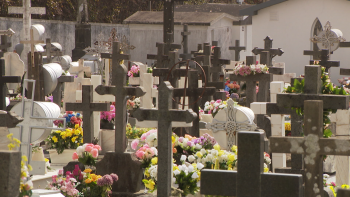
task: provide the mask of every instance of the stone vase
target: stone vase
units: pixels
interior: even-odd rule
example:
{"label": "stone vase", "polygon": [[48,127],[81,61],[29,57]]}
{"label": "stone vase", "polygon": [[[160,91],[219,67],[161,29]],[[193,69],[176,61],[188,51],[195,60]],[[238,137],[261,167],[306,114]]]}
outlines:
{"label": "stone vase", "polygon": [[50,155],[51,163],[52,164],[65,164],[65,165],[72,161],[75,161],[72,158],[73,153],[76,152],[76,149],[66,149],[60,154],[57,153],[56,149],[49,149],[48,151]]}

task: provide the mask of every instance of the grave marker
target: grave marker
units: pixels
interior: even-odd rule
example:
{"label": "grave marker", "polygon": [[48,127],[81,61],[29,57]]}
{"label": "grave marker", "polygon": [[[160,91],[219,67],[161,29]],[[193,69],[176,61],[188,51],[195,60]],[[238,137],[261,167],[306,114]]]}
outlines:
{"label": "grave marker", "polygon": [[3,57],[4,53],[7,52],[8,52],[8,48],[12,46],[12,44],[9,40],[8,42],[8,38],[13,37],[11,36],[15,33],[10,27],[9,29],[4,31],[5,30],[0,31],[1,39],[0,48],[1,52],[0,53],[0,57]]}
{"label": "grave marker", "polygon": [[192,55],[188,51],[188,36],[192,33],[188,31],[188,26],[189,25],[185,24],[183,26],[183,32],[181,32],[181,34],[183,38],[182,42],[183,50],[183,54],[180,54],[180,57],[182,58],[182,62],[184,60],[191,60]]}
{"label": "grave marker", "polygon": [[169,66],[167,66],[169,59],[168,60],[168,55],[165,55],[164,50],[165,43],[158,43],[157,41],[156,45],[157,49],[157,55],[151,54],[147,54],[147,59],[156,60],[155,68],[166,68]]}
{"label": "grave marker", "polygon": [[302,186],[303,183],[301,175],[295,175],[275,173],[263,173],[264,163],[264,132],[256,132],[240,131],[238,134],[238,154],[239,162],[237,162],[237,171],[217,170],[201,170],[201,194],[208,195],[234,196],[241,197],[301,197],[303,189]]}
{"label": "grave marker", "polygon": [[47,55],[46,56],[47,60],[46,63],[50,63],[52,60],[52,56],[61,56],[63,55],[62,51],[58,50],[59,51],[54,51],[52,48],[51,43],[51,39],[47,38],[46,40],[45,51],[42,53]]}
{"label": "grave marker", "polygon": [[271,67],[272,65],[272,60],[276,55],[281,56],[284,52],[281,48],[275,49],[272,48],[272,41],[273,41],[268,35],[264,40],[264,47],[263,49],[256,47],[251,51],[256,55],[260,54],[264,51],[269,51],[270,53],[270,59],[268,67]]}
{"label": "grave marker", "polygon": [[19,192],[21,176],[21,152],[7,151],[1,150],[0,153],[0,160],[2,161],[0,164],[0,168],[2,169],[0,172],[0,178],[1,176],[0,183],[1,185],[0,190],[1,196],[6,197],[10,197],[19,196]]}
{"label": "grave marker", "polygon": [[[5,64],[5,70],[6,76],[18,76],[22,77],[24,74],[25,65],[23,61],[22,61],[17,53],[13,52],[7,52],[4,54]],[[9,90],[13,90],[13,92],[17,92],[17,87],[20,86],[20,83],[15,84],[13,83],[9,84],[8,85]]]}
{"label": "grave marker", "polygon": [[221,59],[221,48],[219,47],[214,47],[214,51],[213,58],[211,61],[212,66],[211,71],[212,76],[212,81],[219,81],[220,79],[220,73],[222,70],[222,65],[225,64],[230,64],[230,60],[226,59]]}
{"label": "grave marker", "polygon": [[[74,82],[74,76],[67,76],[63,75],[61,76],[57,79],[58,81],[57,80],[57,85],[55,89],[52,93],[53,97],[53,102],[57,104],[59,106],[61,106],[62,96],[62,88],[64,84],[65,83],[70,82]],[[69,88],[68,86],[67,88]]]}
{"label": "grave marker", "polygon": [[21,79],[21,77],[17,76],[4,76],[5,74],[5,61],[4,59],[0,59],[0,110],[6,110],[6,99],[8,91],[7,88],[6,84],[9,83],[20,83]]}
{"label": "grave marker", "polygon": [[[340,66],[340,62],[338,61],[329,61],[329,57],[330,55],[328,51],[328,50],[323,49],[320,53],[321,53],[319,64],[320,65],[324,67],[325,67],[325,71],[328,72],[331,67],[338,67]],[[314,60],[310,60],[310,65],[313,65],[314,64]]]}
{"label": "grave marker", "polygon": [[270,137],[269,142],[271,152],[300,154],[304,155],[305,181],[305,196],[312,197],[323,196],[323,155],[350,155],[350,140],[335,139],[329,138],[323,138],[323,109],[325,108],[322,100],[304,100],[304,133],[305,137]]}
{"label": "grave marker", "polygon": [[197,116],[197,115],[190,110],[185,111],[183,110],[171,110],[172,101],[172,97],[173,89],[169,82],[163,82],[159,87],[159,92],[158,96],[159,104],[158,110],[154,109],[149,109],[147,110],[140,108],[134,112],[134,117],[138,119],[139,121],[148,120],[158,121],[158,141],[163,142],[158,144],[158,177],[157,196],[170,196],[171,191],[172,173],[173,164],[172,159],[172,149],[171,145],[172,127],[172,121],[180,121],[188,123],[192,122]]}
{"label": "grave marker", "polygon": [[235,52],[235,61],[240,61],[240,51],[245,50],[246,50],[246,47],[244,46],[240,46],[240,40],[236,40],[235,42],[235,46],[231,46],[230,45],[229,50],[234,50]]}
{"label": "grave marker", "polygon": [[31,58],[31,62],[28,62],[28,64],[31,64],[33,68],[35,64],[34,60],[35,46],[36,44],[40,44],[44,42],[45,41],[39,40],[35,40],[34,37],[33,28],[31,28],[30,31],[30,39],[27,41],[28,40],[20,41],[21,44],[30,44],[30,50]]}
{"label": "grave marker", "polygon": [[84,126],[83,124],[84,134],[83,139],[84,143],[91,143],[94,139],[94,122],[92,114],[93,114],[93,111],[109,111],[110,109],[110,104],[108,103],[93,103],[93,89],[92,85],[83,85],[82,88],[82,103],[66,103],[66,110],[69,111],[82,111],[83,116]]}

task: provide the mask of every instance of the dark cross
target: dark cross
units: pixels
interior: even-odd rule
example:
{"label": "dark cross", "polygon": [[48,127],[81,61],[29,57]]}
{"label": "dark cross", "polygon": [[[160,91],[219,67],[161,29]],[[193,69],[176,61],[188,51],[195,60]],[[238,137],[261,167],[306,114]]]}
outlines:
{"label": "dark cross", "polygon": [[219,47],[214,47],[214,52],[213,57],[211,61],[212,65],[211,71],[212,77],[212,81],[220,81],[220,73],[222,70],[222,65],[225,64],[230,64],[230,60],[226,59],[220,59],[221,57],[221,48]]}
{"label": "dark cross", "polygon": [[173,168],[172,145],[172,121],[179,121],[183,122],[190,123],[196,119],[197,115],[190,110],[171,110],[172,102],[172,98],[173,88],[169,82],[163,82],[158,89],[158,99],[159,103],[158,110],[154,109],[144,109],[140,108],[135,111],[133,115],[139,121],[149,120],[152,121],[158,121],[158,141],[162,143],[158,143],[158,167],[157,196],[171,196],[172,168]]}
{"label": "dark cross", "polygon": [[[200,96],[211,96],[215,94],[216,90],[216,88],[214,87],[198,88],[198,71],[196,70],[179,69],[175,70],[175,75],[187,77],[187,80],[185,80],[185,87],[175,88],[174,90],[173,97],[183,97],[183,102],[181,103],[185,104],[186,97],[188,97],[188,103],[189,107],[193,109],[193,111],[197,114],[199,114],[199,104]],[[190,133],[188,133],[192,136],[199,137],[199,116],[193,121],[193,125],[190,129]],[[185,88],[187,85],[188,84],[188,88]],[[183,104],[183,108],[184,110],[184,106]]]}
{"label": "dark cross", "polygon": [[32,66],[33,68],[34,66],[34,59],[35,45],[38,44],[45,42],[41,40],[34,40],[34,35],[32,27],[30,30],[30,40],[26,41],[20,41],[21,44],[30,44],[31,50],[31,62],[30,62]]}
{"label": "dark cross", "polygon": [[303,55],[312,55],[312,59],[315,60],[320,60],[321,58],[321,53],[320,49],[319,51],[317,47],[316,51],[314,47],[314,50],[310,51],[311,50],[304,50]]}
{"label": "dark cross", "polygon": [[[211,50],[211,45],[204,45],[204,48],[202,53],[196,53],[195,56],[195,61],[200,62],[202,62],[203,68],[205,67],[209,68],[211,65],[211,57],[212,59]],[[209,73],[209,69],[208,72],[207,71],[207,70],[204,71],[207,72],[205,73]],[[211,76],[210,79],[211,81]]]}
{"label": "dark cross", "polygon": [[[57,80],[57,85],[55,89],[52,94],[53,96],[53,102],[57,104],[59,106],[61,106],[62,96],[62,88],[64,83],[69,82],[74,82],[74,76],[67,76],[63,75],[57,79],[58,81]],[[67,88],[69,88],[68,86]]]}
{"label": "dark cross", "polygon": [[339,47],[350,47],[350,42],[340,42],[339,45]]}
{"label": "dark cross", "polygon": [[5,76],[5,61],[4,59],[0,59],[0,110],[6,110],[6,96],[8,92],[7,88],[6,83],[20,83],[21,81],[21,77],[19,76]]}
{"label": "dark cross", "polygon": [[[114,80],[114,86],[105,86],[101,85],[97,86],[95,90],[98,94],[103,95],[107,94],[115,96],[115,103],[119,103],[119,108],[115,115],[115,153],[124,153],[126,146],[126,138],[125,131],[127,121],[126,120],[126,103],[129,96],[134,96],[138,97],[142,96],[146,93],[142,87],[132,87],[126,86],[126,81],[127,69],[125,65],[119,64],[119,61],[113,61],[113,74],[112,76]],[[115,58],[114,56],[113,54],[113,58]]]}
{"label": "dark cross", "polygon": [[13,43],[9,42],[8,41],[9,36],[7,35],[1,35],[1,43],[0,47],[1,53],[0,53],[2,57],[4,53],[8,51],[8,48],[12,46],[12,44]]}
{"label": "dark cross", "polygon": [[212,46],[218,46],[218,41],[212,41]]}
{"label": "dark cross", "polygon": [[272,60],[276,55],[281,56],[284,52],[281,48],[275,49],[272,48],[272,41],[273,41],[268,35],[264,40],[264,49],[261,49],[256,47],[251,51],[256,55],[261,54],[262,51],[269,51],[270,53],[270,60],[269,62],[270,64],[266,66],[271,67],[272,65]]}
{"label": "dark cross", "polygon": [[310,197],[314,197],[323,196],[323,155],[337,155],[350,156],[350,140],[337,139],[333,138],[323,138],[323,110],[325,107],[322,100],[306,100],[303,102],[304,106],[304,137],[278,137],[273,136],[269,138],[270,152],[302,154],[304,157],[304,165],[306,178],[305,179],[305,196]]}
{"label": "dark cross", "polygon": [[158,1],[163,1],[164,3],[164,9],[163,14],[164,12],[163,19],[163,42],[166,43],[170,44],[174,42],[174,2],[176,1],[181,2],[186,1],[188,0],[155,0]]}
{"label": "dark cross", "polygon": [[59,51],[55,51],[52,49],[51,40],[52,39],[47,38],[46,40],[45,51],[41,53],[46,54],[47,59],[47,63],[50,63],[51,61],[51,57],[54,56],[61,56],[63,55],[62,51],[58,50]]}
{"label": "dark cross", "polygon": [[182,59],[183,60],[190,60],[192,55],[189,53],[188,52],[188,36],[192,33],[188,31],[188,26],[189,25],[185,24],[184,23],[183,32],[181,32],[181,34],[183,38],[182,44],[183,46],[183,54],[180,54],[180,56]]}
{"label": "dark cross", "polygon": [[156,65],[153,67],[158,68],[168,68],[168,61],[169,63],[168,55],[165,55],[164,48],[165,44],[163,43],[158,43],[157,41],[156,45],[157,49],[157,55],[151,54],[147,54],[147,59],[156,60]]}
{"label": "dark cross", "polygon": [[348,189],[343,189],[339,188],[338,190],[337,188],[337,197],[346,197],[350,196],[350,190]]}
{"label": "dark cross", "polygon": [[[125,60],[129,60],[130,59],[130,55],[126,54],[121,54],[120,43],[121,42],[113,42],[112,49],[112,54],[108,53],[101,53],[101,58],[112,59],[112,64],[117,63],[114,65],[119,65],[121,61]],[[117,69],[117,66],[113,66],[112,68],[112,81],[111,85],[113,85],[115,86],[119,80],[120,79],[115,79],[113,76],[118,76],[118,75],[115,70]]]}
{"label": "dark cross", "polygon": [[235,52],[235,61],[240,61],[240,51],[245,50],[246,50],[246,47],[244,46],[240,46],[240,40],[236,40],[235,42],[235,46],[231,46],[230,45],[229,50],[234,50]]}
{"label": "dark cross", "polygon": [[[28,86],[27,97],[30,98],[34,98],[35,101],[45,101],[44,86],[45,82],[44,79],[42,59],[42,55],[38,52],[34,52],[32,55],[32,53],[28,53],[28,60],[32,59],[32,61],[28,61],[28,79],[32,79],[36,81],[35,86],[33,86],[33,83],[29,83]],[[35,92],[33,96],[32,93],[32,88],[35,88],[34,92]]]}
{"label": "dark cross", "polygon": [[191,51],[191,55],[192,54],[195,56],[197,56],[199,52],[199,51],[203,50],[203,45],[202,44],[198,44],[197,47],[197,51]]}
{"label": "dark cross", "polygon": [[110,109],[110,104],[108,103],[93,103],[93,86],[91,85],[83,85],[82,88],[82,103],[66,103],[66,110],[69,111],[82,111],[84,124],[83,125],[84,132],[83,139],[84,143],[92,143],[94,139],[94,133],[93,129],[94,127],[93,112],[96,111],[109,111]]}
{"label": "dark cross", "polygon": [[264,132],[254,132],[240,131],[238,134],[238,156],[239,160],[237,163],[237,171],[217,170],[208,170],[206,169],[201,171],[200,193],[206,195],[234,196],[239,197],[302,197],[303,185],[302,175],[298,175],[274,173],[263,173],[264,163]]}
{"label": "dark cross", "polygon": [[[328,72],[331,67],[338,67],[340,66],[340,62],[338,61],[328,61],[329,59],[329,54],[328,50],[324,49],[321,52],[321,58],[320,58],[321,60],[319,61],[319,65],[323,66],[324,68],[325,66],[325,71]],[[313,65],[314,64],[314,60],[310,60],[310,65]]]}

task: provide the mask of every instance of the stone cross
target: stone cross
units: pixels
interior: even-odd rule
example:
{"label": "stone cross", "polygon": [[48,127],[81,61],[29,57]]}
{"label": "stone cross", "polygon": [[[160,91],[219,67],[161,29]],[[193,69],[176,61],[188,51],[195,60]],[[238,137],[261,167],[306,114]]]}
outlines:
{"label": "stone cross", "polygon": [[87,23],[89,22],[88,13],[88,9],[87,0],[78,0],[78,11],[77,22],[80,23]]}
{"label": "stone cross", "polygon": [[108,103],[92,103],[93,101],[93,89],[92,85],[83,85],[82,88],[82,103],[66,103],[66,110],[69,111],[82,111],[83,116],[84,126],[83,124],[84,134],[83,139],[84,143],[91,143],[94,139],[94,133],[93,129],[94,127],[93,123],[94,121],[92,117],[93,111],[109,111],[110,109],[110,104]]}
{"label": "stone cross", "polygon": [[281,48],[275,49],[272,48],[272,41],[273,41],[268,35],[264,40],[264,49],[259,48],[255,47],[252,51],[255,55],[261,54],[264,51],[269,51],[270,53],[270,64],[266,66],[271,67],[272,65],[272,60],[276,55],[281,56],[284,52]]}
{"label": "stone cross", "polygon": [[91,73],[91,68],[87,66],[84,66],[84,59],[79,59],[78,66],[71,66],[69,70],[71,74],[72,73],[77,74],[77,77],[80,78],[84,78],[84,73],[87,73],[85,74],[90,75]]}
{"label": "stone cross", "polygon": [[241,107],[238,107],[232,99],[227,100],[227,106],[224,110],[226,114],[226,121],[218,120],[216,116],[220,116],[217,114],[211,123],[206,124],[206,129],[211,130],[215,133],[219,131],[226,131],[226,141],[227,147],[223,147],[227,150],[231,150],[230,149],[232,146],[237,144],[237,132],[240,131],[253,131],[257,128],[255,124],[252,122],[250,122],[248,118],[244,121],[241,122],[237,120],[237,112],[240,111]]}
{"label": "stone cross", "polygon": [[[31,7],[31,0],[22,0],[22,7],[8,7],[8,13],[11,14],[23,14],[23,34],[24,41],[28,41],[32,39],[33,40],[31,37],[31,29],[30,31],[31,23],[31,15],[34,14],[46,14],[46,8],[44,7]],[[27,63],[27,58],[26,53],[30,51],[30,50],[30,48],[25,45],[24,52],[25,56],[24,54],[23,58],[22,58],[25,63]],[[31,50],[33,53],[34,51],[35,50]]]}
{"label": "stone cross", "polygon": [[[323,49],[320,53],[321,53],[319,64],[320,65],[324,67],[325,67],[325,71],[328,72],[331,67],[338,67],[340,66],[340,62],[338,61],[329,61],[329,54],[328,50]],[[314,60],[310,60],[310,64],[312,65],[314,64]]]}
{"label": "stone cross", "polygon": [[168,68],[168,61],[169,63],[168,55],[165,55],[164,48],[165,44],[163,43],[158,43],[157,41],[156,45],[157,49],[157,55],[151,54],[147,54],[147,59],[157,60],[156,61],[155,69],[156,68]]}
{"label": "stone cross", "polygon": [[[53,102],[55,103],[59,106],[61,106],[62,96],[62,88],[64,83],[70,82],[74,82],[74,76],[65,76],[63,75],[57,79],[58,81],[57,80],[57,85],[55,89],[52,94],[53,96]],[[69,88],[68,85],[67,88]]]}
{"label": "stone cross", "polygon": [[246,50],[246,47],[244,46],[240,46],[240,40],[236,40],[235,42],[235,46],[231,46],[230,45],[229,50],[234,50],[235,52],[235,61],[240,61],[240,51],[245,50]]}
{"label": "stone cross", "polygon": [[0,110],[5,110],[6,108],[6,97],[8,92],[7,89],[6,83],[20,83],[21,81],[21,77],[19,76],[4,76],[5,74],[5,61],[4,59],[0,59]]}
{"label": "stone cross", "polygon": [[[176,71],[178,76],[183,76],[187,77],[188,81],[188,88],[187,86],[187,82],[185,79],[185,87],[179,88],[175,88],[173,92],[173,97],[183,97],[183,102],[181,103],[185,104],[186,96],[189,98],[188,106],[191,107],[196,114],[199,114],[199,101],[201,96],[210,96],[216,93],[216,88],[214,87],[198,88],[198,71],[196,70],[179,69],[177,70]],[[190,133],[188,133],[192,136],[199,137],[199,116],[197,116],[197,118],[193,121],[193,125],[190,129]],[[184,110],[184,106],[183,104],[183,108]]]}
{"label": "stone cross", "polygon": [[183,32],[181,32],[181,34],[183,38],[182,42],[183,48],[183,54],[180,54],[180,56],[182,59],[183,60],[190,60],[192,55],[188,52],[188,36],[192,33],[188,31],[188,25],[186,24],[184,24],[183,28]]}
{"label": "stone cross", "polygon": [[174,2],[176,1],[181,2],[186,1],[188,0],[155,0],[158,1],[163,1],[164,3],[164,9],[163,14],[164,12],[163,19],[163,42],[169,44],[174,42]]}
{"label": "stone cross", "polygon": [[311,51],[309,50],[304,50],[303,55],[310,55],[312,56],[312,60],[320,60],[321,58],[321,52],[322,51],[318,50],[318,48],[313,48],[315,49]]}
{"label": "stone cross", "polygon": [[[28,53],[28,59],[29,59],[33,60],[28,62],[28,79],[31,79],[36,80],[36,87],[32,86],[32,83],[28,84],[28,91],[27,93],[28,97],[33,97],[35,101],[45,101],[45,95],[44,86],[45,88],[44,76],[42,60],[42,56],[39,52],[35,52],[33,53]],[[33,96],[32,93],[32,88],[35,88],[35,93]]]}
{"label": "stone cross", "polygon": [[148,120],[158,121],[158,141],[162,143],[158,143],[158,175],[157,196],[170,196],[171,191],[172,173],[173,164],[172,159],[172,143],[171,139],[172,135],[172,121],[180,121],[188,123],[192,122],[198,116],[190,110],[171,110],[173,89],[169,82],[163,82],[159,87],[158,91],[159,91],[158,97],[159,103],[158,110],[154,109],[147,109],[147,110],[140,108],[134,112],[134,117],[138,119],[139,121]]}
{"label": "stone cross", "polygon": [[218,195],[225,196],[248,197],[301,197],[303,190],[303,181],[301,175],[297,175],[274,173],[263,173],[264,163],[264,132],[256,132],[240,131],[238,134],[238,154],[239,162],[237,162],[237,171],[217,170],[208,170],[206,169],[201,171],[201,189],[200,193],[204,195]]}
{"label": "stone cross", "polygon": [[212,76],[212,81],[220,81],[220,73],[222,70],[222,65],[225,64],[230,64],[230,60],[226,59],[221,59],[221,48],[219,47],[214,47],[214,51],[213,58],[211,61],[212,65],[211,72]]}
{"label": "stone cross", "polygon": [[46,54],[47,62],[48,63],[52,62],[51,61],[52,55],[57,56],[61,56],[63,55],[62,51],[58,50],[59,51],[53,51],[51,47],[52,47],[51,44],[51,39],[47,38],[46,40],[45,51],[44,50],[43,54]]}
{"label": "stone cross", "polygon": [[0,50],[1,50],[0,54],[2,57],[4,53],[8,51],[8,48],[12,46],[12,43],[10,42],[8,42],[8,36],[6,35],[1,35],[1,39]]}
{"label": "stone cross", "polygon": [[111,85],[116,86],[119,81],[119,79],[117,79],[113,78],[113,76],[118,76],[118,73],[116,73],[117,65],[119,65],[121,61],[125,60],[129,60],[130,59],[130,55],[126,54],[121,54],[120,43],[121,42],[113,42],[112,47],[112,54],[108,53],[101,53],[101,58],[113,59],[112,60],[112,64],[116,66],[112,66],[112,77],[112,81]]}
{"label": "stone cross", "polygon": [[30,29],[30,39],[28,40],[20,41],[21,44],[30,44],[31,60],[31,64],[33,68],[35,64],[34,63],[34,59],[35,45],[38,44],[45,42],[41,40],[34,40],[34,36],[33,29]]}
{"label": "stone cross", "polygon": [[323,138],[323,110],[324,108],[322,100],[304,100],[304,133],[305,137],[270,137],[269,142],[271,152],[300,154],[304,155],[304,165],[306,178],[305,179],[305,196],[312,197],[322,196],[323,192],[323,155],[342,155],[346,156],[350,155],[350,140]]}
{"label": "stone cross", "polygon": [[8,197],[19,196],[19,192],[21,176],[21,162],[22,158],[21,156],[21,152],[13,151],[7,151],[1,150],[0,153],[0,158],[2,162],[0,163],[0,167],[2,170],[0,171],[0,175],[1,179],[0,182],[1,186],[0,188],[0,192],[3,197]]}
{"label": "stone cross", "polygon": [[340,36],[332,30],[331,25],[329,21],[328,20],[325,26],[324,25],[324,30],[319,33],[318,35],[314,35],[310,40],[312,41],[310,42],[316,43],[319,49],[324,49],[328,50],[329,55],[330,54],[334,51],[338,49],[339,45],[340,42],[344,42],[346,40],[341,36]]}
{"label": "stone cross", "polygon": [[[207,66],[208,66],[208,72],[206,70],[206,73],[210,73],[209,72],[209,68],[211,65],[211,56],[212,58],[211,51],[211,45],[205,45],[204,43],[204,48],[202,53],[195,53],[195,61],[200,62],[202,62],[203,68]],[[212,75],[207,75],[210,76]]]}

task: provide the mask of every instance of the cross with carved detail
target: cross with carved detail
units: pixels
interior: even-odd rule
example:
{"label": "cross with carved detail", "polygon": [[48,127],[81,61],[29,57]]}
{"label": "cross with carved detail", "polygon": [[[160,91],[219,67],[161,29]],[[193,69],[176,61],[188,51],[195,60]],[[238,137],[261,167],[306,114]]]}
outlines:
{"label": "cross with carved detail", "polygon": [[264,49],[263,49],[256,47],[251,51],[256,55],[261,54],[262,51],[269,51],[270,53],[270,65],[266,65],[269,67],[273,66],[272,65],[272,58],[276,56],[276,55],[281,56],[284,52],[281,48],[275,49],[272,48],[272,43],[273,39],[271,39],[268,35],[264,40]]}

